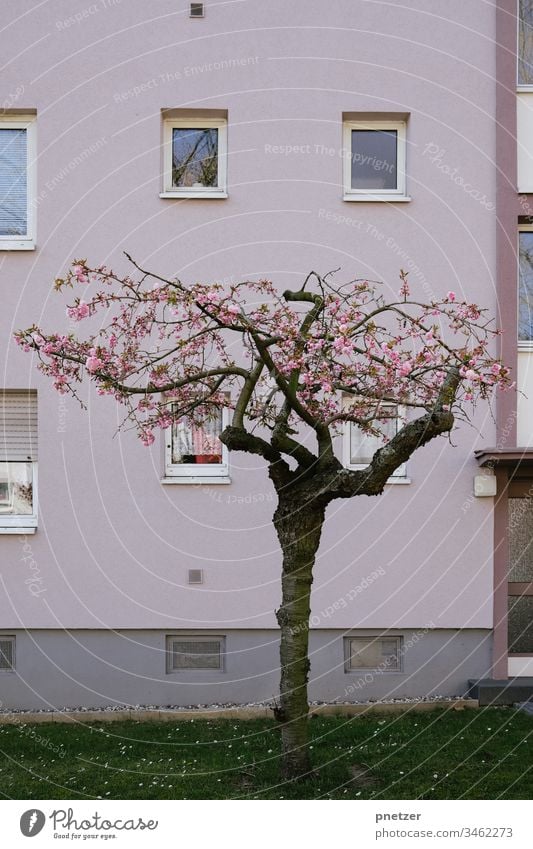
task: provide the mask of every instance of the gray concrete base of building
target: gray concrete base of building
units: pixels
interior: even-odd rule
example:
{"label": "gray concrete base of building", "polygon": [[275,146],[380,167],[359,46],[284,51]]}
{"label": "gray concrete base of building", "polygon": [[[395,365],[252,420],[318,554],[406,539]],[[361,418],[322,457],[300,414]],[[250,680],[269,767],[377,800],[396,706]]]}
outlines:
{"label": "gray concrete base of building", "polygon": [[487,678],[469,682],[469,696],[479,701],[481,706],[496,705],[512,705],[516,703],[527,702],[533,698],[533,677],[525,677],[502,679]]}
{"label": "gray concrete base of building", "polygon": [[[175,631],[147,630],[44,630],[24,631],[1,629],[0,640],[11,639],[13,648],[13,670],[0,670],[0,709],[52,709],[128,705],[178,706],[246,703],[272,700],[277,696],[279,683],[278,634],[277,630]],[[347,670],[346,640],[351,637],[384,635],[382,630],[312,630],[310,636],[311,666],[309,696],[312,701],[345,702],[436,696],[460,696],[467,692],[469,679],[481,679],[490,676],[492,631],[429,629],[386,631],[386,637],[399,637],[400,655],[397,671],[386,668]],[[173,672],[169,660],[169,636],[209,638],[220,642],[222,654],[220,669],[182,669]]]}

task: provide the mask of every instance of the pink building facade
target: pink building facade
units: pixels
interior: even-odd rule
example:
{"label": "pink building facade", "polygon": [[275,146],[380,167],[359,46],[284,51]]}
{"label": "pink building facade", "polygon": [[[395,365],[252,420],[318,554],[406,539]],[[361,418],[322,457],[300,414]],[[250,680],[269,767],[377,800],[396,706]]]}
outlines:
{"label": "pink building facade", "polygon": [[[426,300],[452,289],[490,309],[504,329],[504,355],[516,369],[526,399],[528,338],[517,344],[518,243],[527,251],[531,185],[526,154],[523,187],[517,184],[517,103],[527,152],[528,89],[524,83],[517,96],[517,7],[511,0],[492,5],[476,0],[448,11],[433,0],[397,4],[343,0],[327,8],[317,2],[220,2],[193,4],[55,0],[45,5],[7,1],[3,19],[0,136],[0,255],[3,441],[0,462],[0,698],[3,709],[126,704],[179,705],[260,701],[274,698],[280,678],[275,610],[280,604],[280,553],[271,520],[276,500],[262,462],[237,453],[228,457],[185,426],[145,449],[131,431],[116,431],[121,421],[115,403],[82,389],[87,410],[54,392],[12,340],[13,331],[37,322],[46,328],[71,330],[63,299],[52,292],[53,281],[75,257],[127,272],[126,250],[145,268],[186,281],[270,278],[282,287],[297,285],[311,269],[379,280],[396,292],[400,268],[408,270],[413,290]],[[530,561],[511,562],[529,532],[529,406],[510,392],[495,411],[479,408],[472,423],[414,455],[378,498],[339,502],[330,508],[316,568],[311,623],[311,699],[334,701],[463,695],[473,681],[533,676]],[[337,447],[347,464],[364,460],[364,445],[348,432]],[[520,282],[528,316],[526,260]]]}

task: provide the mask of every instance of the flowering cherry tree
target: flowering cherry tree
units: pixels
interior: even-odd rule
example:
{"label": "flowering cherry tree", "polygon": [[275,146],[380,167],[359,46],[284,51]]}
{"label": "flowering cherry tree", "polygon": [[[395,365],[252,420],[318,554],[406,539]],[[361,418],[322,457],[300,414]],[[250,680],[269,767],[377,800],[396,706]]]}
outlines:
{"label": "flowering cherry tree", "polygon": [[[226,287],[219,284],[185,284],[149,273],[128,257],[134,269],[131,276],[118,275],[104,266],[91,268],[85,260],[75,261],[65,278],[56,280],[56,290],[74,289],[73,304],[66,309],[69,318],[88,327],[85,338],[63,333],[47,333],[35,326],[15,334],[20,347],[38,354],[40,368],[59,392],[77,396],[79,384],[88,375],[101,395],[112,395],[124,408],[124,423],[134,426],[145,446],[154,442],[156,432],[186,417],[197,428],[219,416],[221,408],[228,407],[232,417],[219,438],[230,450],[250,452],[263,458],[279,499],[273,520],[282,551],[282,602],[276,613],[281,635],[281,685],[276,717],[281,722],[283,774],[294,779],[310,770],[308,747],[308,629],[313,568],[327,508],[333,499],[379,495],[393,472],[433,438],[450,432],[457,418],[468,419],[473,404],[510,385],[508,370],[490,354],[490,343],[497,332],[483,310],[449,293],[426,304],[411,296],[406,273],[401,272],[397,297],[386,298],[384,286],[364,280],[337,283],[335,274],[310,273],[299,290],[280,292],[270,281],[244,282]],[[382,440],[369,465],[359,471],[345,468],[334,452],[335,434],[350,423]],[[406,421],[387,443],[385,436],[391,402],[408,410]]]}

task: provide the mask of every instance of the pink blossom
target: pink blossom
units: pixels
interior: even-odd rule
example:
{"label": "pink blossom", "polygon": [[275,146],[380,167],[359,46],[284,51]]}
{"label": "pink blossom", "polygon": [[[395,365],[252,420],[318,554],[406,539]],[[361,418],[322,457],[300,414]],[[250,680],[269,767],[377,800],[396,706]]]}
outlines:
{"label": "pink blossom", "polygon": [[147,429],[143,429],[140,434],[141,441],[144,446],[148,447],[154,443],[155,437],[152,431]]}
{"label": "pink blossom", "polygon": [[80,301],[78,305],[74,307],[67,309],[67,316],[75,321],[81,320],[89,316],[90,310],[88,305],[84,301]]}
{"label": "pink blossom", "polygon": [[90,355],[92,356],[87,357],[85,364],[86,369],[91,373],[93,373],[103,368],[104,362],[98,357],[94,355]]}
{"label": "pink blossom", "polygon": [[[494,334],[484,319],[476,324],[481,313],[475,305],[456,304],[453,291],[444,300],[423,304],[409,301],[409,289],[404,275],[400,292],[405,304],[387,303],[382,290],[366,281],[349,287],[327,288],[321,315],[310,327],[301,328],[307,306],[286,301],[269,281],[246,282],[229,285],[181,284],[177,281],[152,283],[118,276],[105,268],[88,269],[84,261],[76,262],[67,280],[57,280],[56,289],[87,276],[96,287],[93,295],[69,308],[68,316],[77,321],[98,314],[103,319],[102,330],[94,336],[47,334],[34,326],[15,336],[24,351],[39,351],[41,372],[50,377],[58,391],[74,392],[85,373],[94,381],[98,392],[112,395],[127,411],[145,445],[152,444],[155,427],[169,427],[175,419],[173,408],[191,409],[199,393],[214,391],[205,408],[194,408],[198,421],[219,411],[228,396],[234,399],[242,389],[242,369],[251,369],[263,356],[257,341],[269,339],[269,361],[250,401],[251,422],[271,427],[283,403],[273,372],[287,379],[297,370],[296,398],[316,422],[343,421],[342,385],[365,399],[388,396],[400,402],[408,395],[413,406],[425,411],[437,399],[450,365],[459,364],[464,387],[460,400],[471,401],[487,397],[493,386],[508,386],[508,371],[488,353],[487,342]],[[370,415],[376,404],[370,400],[357,401],[358,415]],[[242,317],[256,332],[237,334],[231,329]],[[195,375],[220,366],[222,377],[195,379]],[[117,383],[145,390],[141,396],[116,387]],[[289,426],[298,428],[298,415],[292,412]],[[458,334],[456,350],[451,347],[450,335]],[[170,391],[163,391],[174,381],[180,383]]]}
{"label": "pink blossom", "polygon": [[85,268],[81,264],[77,264],[73,266],[72,271],[78,282],[83,283],[88,282],[88,279]]}
{"label": "pink blossom", "polygon": [[399,367],[399,372],[401,376],[406,376],[410,374],[413,369],[413,363],[409,360],[405,360]]}

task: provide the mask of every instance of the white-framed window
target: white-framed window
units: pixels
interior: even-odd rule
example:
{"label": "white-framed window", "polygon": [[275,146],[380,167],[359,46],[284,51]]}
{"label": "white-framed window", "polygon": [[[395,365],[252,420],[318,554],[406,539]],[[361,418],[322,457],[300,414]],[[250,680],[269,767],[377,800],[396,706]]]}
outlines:
{"label": "white-framed window", "polygon": [[194,423],[186,416],[166,430],[166,459],[165,470],[167,478],[195,483],[204,481],[215,482],[219,479],[229,479],[229,460],[227,447],[221,443],[219,436],[229,422],[229,409],[221,408],[215,417],[211,418],[200,425]]}
{"label": "white-framed window", "polygon": [[[393,403],[385,402],[379,402],[379,415],[378,424],[381,434],[377,435],[366,433],[355,422],[346,422],[343,431],[343,463],[348,469],[359,470],[366,468],[371,462],[375,452],[396,435],[405,422],[405,412],[404,408]],[[389,482],[407,482],[406,473],[406,465],[404,462],[389,479]],[[347,398],[346,403],[350,403]]]}
{"label": "white-framed window", "polygon": [[227,198],[227,117],[208,118],[168,117],[163,120],[163,186],[162,197],[207,198]]}
{"label": "white-framed window", "polygon": [[11,533],[34,533],[37,524],[37,395],[35,391],[4,390],[0,392],[0,534]]}
{"label": "white-framed window", "polygon": [[35,248],[36,209],[36,116],[7,116],[0,116],[0,250],[30,250]]}
{"label": "white-framed window", "polygon": [[344,120],[343,129],[344,200],[357,201],[380,201],[408,200],[406,193],[406,121],[378,120]]}
{"label": "white-framed window", "polygon": [[518,10],[518,36],[517,67],[517,88],[520,90],[533,91],[533,0],[517,0]]}
{"label": "white-framed window", "polygon": [[344,638],[344,656],[345,672],[355,672],[359,671],[400,672],[402,668],[402,636],[349,636]]}
{"label": "white-framed window", "polygon": [[221,636],[201,635],[166,635],[166,668],[167,674],[185,672],[196,670],[223,672],[225,667],[225,637]]}
{"label": "white-framed window", "polygon": [[518,279],[518,345],[520,349],[533,350],[533,225],[520,225],[518,235],[518,254],[519,258]]}
{"label": "white-framed window", "polygon": [[15,636],[11,636],[0,634],[0,672],[13,672],[15,669],[15,644],[16,640]]}

